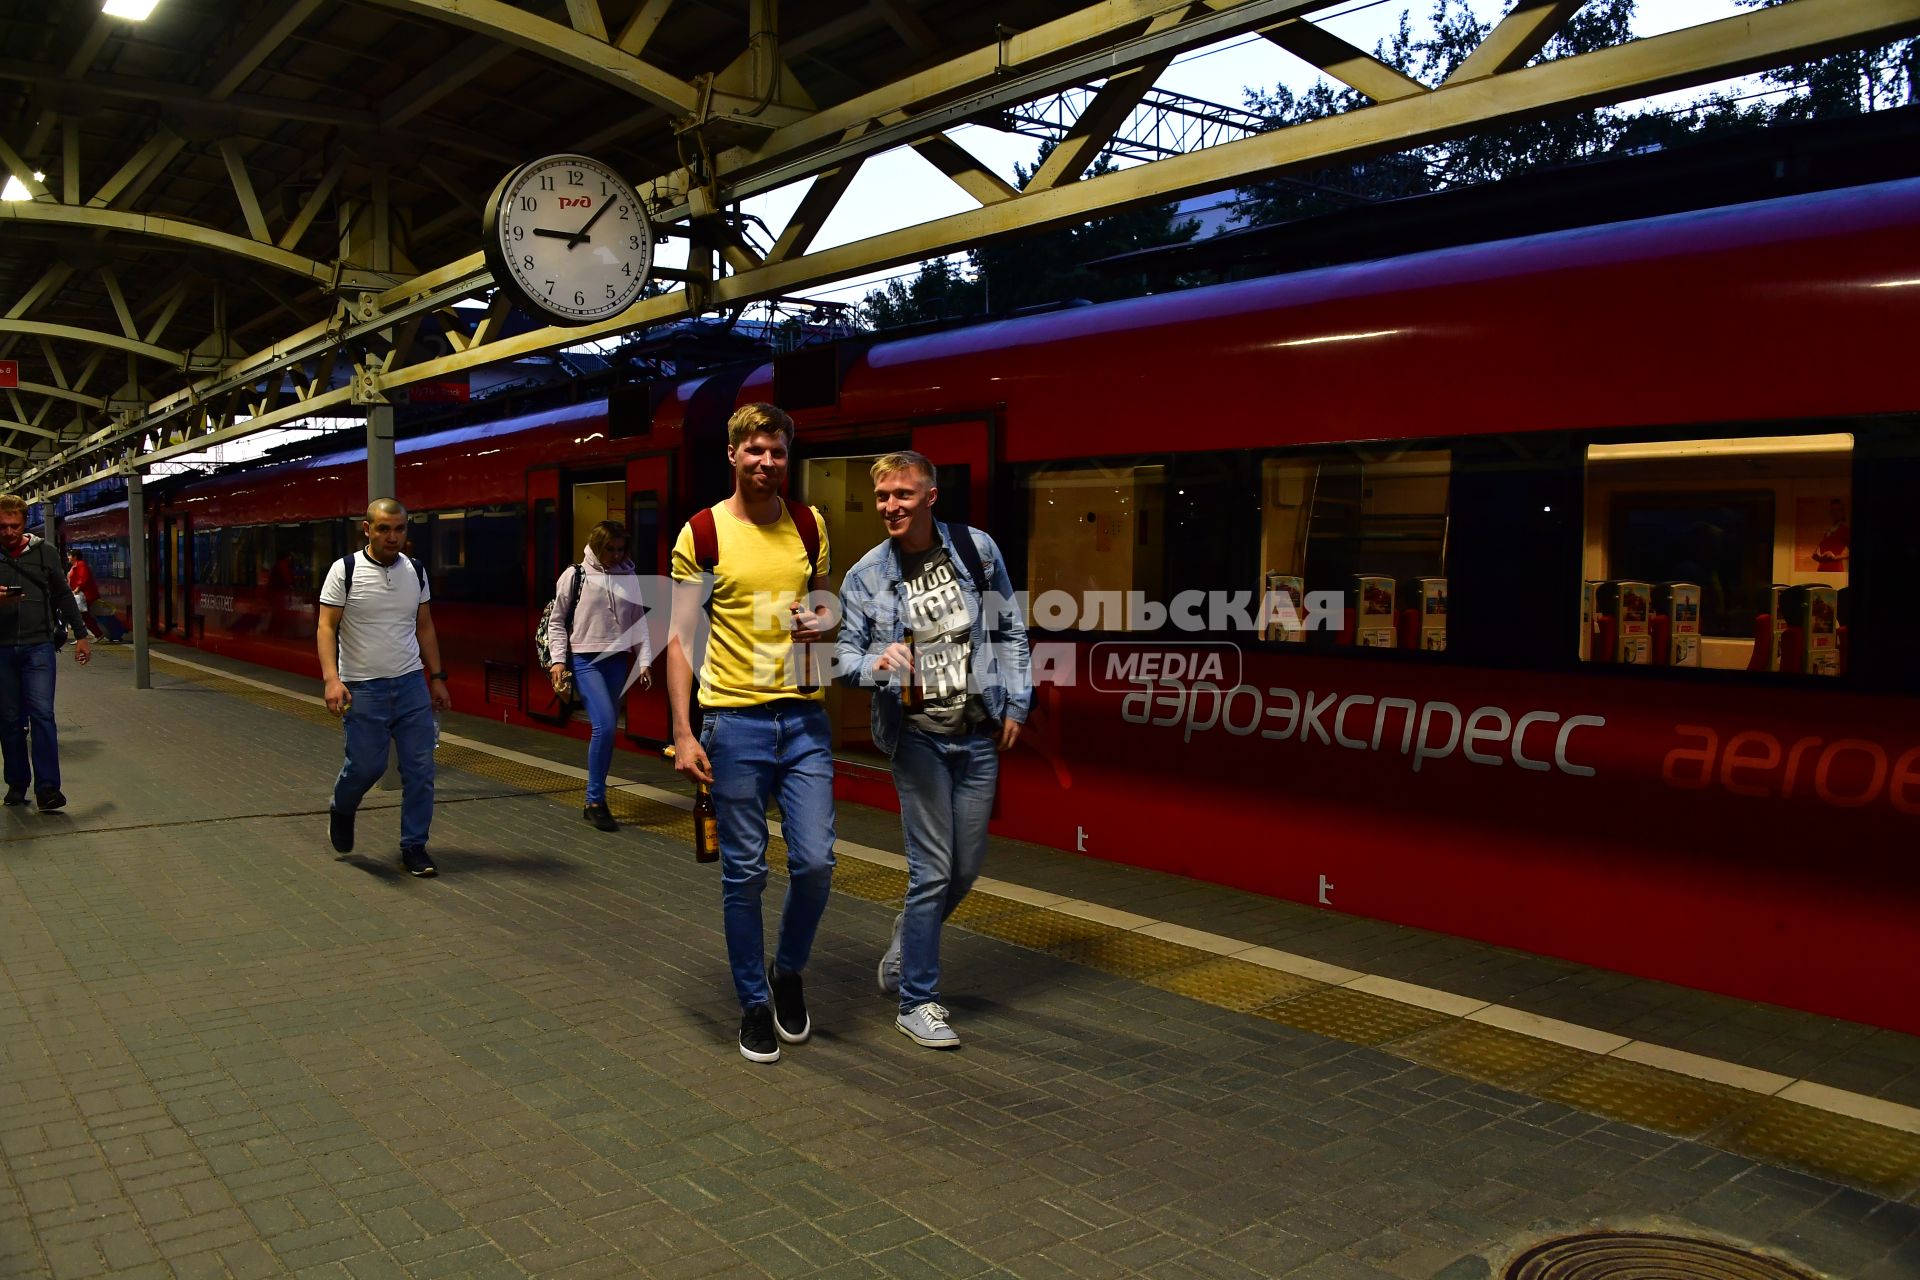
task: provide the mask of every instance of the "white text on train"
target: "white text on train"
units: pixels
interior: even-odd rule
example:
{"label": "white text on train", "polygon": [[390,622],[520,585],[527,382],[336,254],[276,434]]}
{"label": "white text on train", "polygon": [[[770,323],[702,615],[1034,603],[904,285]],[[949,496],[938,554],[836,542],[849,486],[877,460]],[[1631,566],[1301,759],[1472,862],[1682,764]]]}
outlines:
{"label": "white text on train", "polygon": [[1146,680],[1122,699],[1121,716],[1130,723],[1181,729],[1183,740],[1191,742],[1195,734],[1222,730],[1235,736],[1306,743],[1377,752],[1395,743],[1417,773],[1427,761],[1445,759],[1457,751],[1473,764],[1497,766],[1510,762],[1525,770],[1593,777],[1595,768],[1574,762],[1569,753],[1577,730],[1604,727],[1606,718],[1533,709],[1516,717],[1502,707],[1482,706],[1465,713],[1453,703],[1272,687],[1264,690],[1245,684],[1224,688],[1209,681]]}

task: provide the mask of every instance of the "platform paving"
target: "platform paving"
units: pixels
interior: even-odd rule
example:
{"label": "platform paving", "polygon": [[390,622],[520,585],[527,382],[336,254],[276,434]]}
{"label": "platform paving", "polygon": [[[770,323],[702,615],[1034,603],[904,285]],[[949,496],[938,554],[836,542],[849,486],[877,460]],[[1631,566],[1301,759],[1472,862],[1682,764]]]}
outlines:
{"label": "platform paving", "polygon": [[[808,974],[816,1036],[767,1069],[737,1055],[713,869],[691,862],[678,809],[629,794],[625,830],[605,837],[580,822],[578,785],[539,761],[579,762],[579,743],[455,715],[443,762],[432,882],[407,878],[394,859],[395,795],[373,793],[351,859],[326,846],[324,808],[340,733],[308,705],[161,659],[151,692],[132,691],[126,654],[108,650],[91,670],[60,673],[69,810],[55,816],[8,808],[0,827],[0,1276],[936,1276],[1491,1277],[1534,1242],[1595,1227],[1670,1231],[1736,1242],[1845,1280],[1920,1278],[1920,1213],[1901,1165],[1879,1190],[1738,1153],[1710,1126],[1689,1137],[1463,1074],[1233,1008],[1019,944],[1030,917],[1006,913],[951,928],[945,958],[961,1053],[924,1052],[894,1032],[871,973],[893,912],[874,864],[847,859]],[[1885,1098],[1916,1099],[1914,1040],[1004,843],[987,870],[998,879]],[[893,816],[843,807],[842,837],[881,850],[898,848]],[[621,754],[623,775],[663,783],[659,765]],[[249,669],[249,678],[310,692],[304,683]]]}

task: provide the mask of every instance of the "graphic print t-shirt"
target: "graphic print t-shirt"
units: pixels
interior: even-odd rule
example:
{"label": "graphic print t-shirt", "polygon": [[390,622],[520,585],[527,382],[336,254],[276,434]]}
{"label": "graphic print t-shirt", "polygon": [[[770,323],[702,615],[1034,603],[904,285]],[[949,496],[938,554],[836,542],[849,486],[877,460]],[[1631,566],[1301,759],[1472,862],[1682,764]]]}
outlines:
{"label": "graphic print t-shirt", "polygon": [[980,697],[969,688],[972,653],[970,625],[965,596],[956,568],[943,545],[937,543],[925,553],[902,553],[902,571],[908,595],[907,628],[912,632],[916,680],[925,696],[919,708],[906,714],[906,722],[930,734],[955,735],[971,731],[986,719]]}

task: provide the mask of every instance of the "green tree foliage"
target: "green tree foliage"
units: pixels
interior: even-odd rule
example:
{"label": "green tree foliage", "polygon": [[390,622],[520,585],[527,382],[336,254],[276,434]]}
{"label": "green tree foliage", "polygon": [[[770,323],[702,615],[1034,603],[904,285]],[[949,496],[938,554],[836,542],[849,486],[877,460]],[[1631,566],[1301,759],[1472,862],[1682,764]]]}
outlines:
{"label": "green tree foliage", "polygon": [[[1730,95],[1711,95],[1680,111],[1595,109],[1537,122],[1528,122],[1394,155],[1271,180],[1248,187],[1236,203],[1235,220],[1254,225],[1286,221],[1353,205],[1499,179],[1630,149],[1681,144],[1719,134],[1806,119],[1867,112],[1915,101],[1916,40],[1880,48],[1841,54],[1768,72],[1764,79],[1789,92],[1745,101]],[[1403,11],[1395,33],[1375,45],[1375,56],[1424,84],[1439,85],[1466,60],[1490,29],[1467,0],[1434,0],[1425,35],[1415,36],[1409,12]],[[1591,0],[1535,58],[1540,63],[1616,46],[1629,39],[1636,0]],[[1246,102],[1275,130],[1338,114],[1369,102],[1356,91],[1322,81],[1307,92],[1248,90]],[[1790,0],[1739,0],[1749,7],[1767,7]]]}
{"label": "green tree foliage", "polygon": [[[885,288],[868,294],[861,304],[861,319],[875,330],[968,314],[997,313],[1071,299],[1103,301],[1147,293],[1146,279],[1089,271],[1087,263],[1143,248],[1188,241],[1198,231],[1198,220],[1178,218],[1171,205],[1130,211],[969,251],[964,271],[950,258],[929,261],[916,275],[890,280]],[[1053,148],[1043,142],[1032,168],[1016,165],[1016,186],[1024,189]],[[1089,179],[1111,172],[1118,166],[1104,154],[1083,175]]]}

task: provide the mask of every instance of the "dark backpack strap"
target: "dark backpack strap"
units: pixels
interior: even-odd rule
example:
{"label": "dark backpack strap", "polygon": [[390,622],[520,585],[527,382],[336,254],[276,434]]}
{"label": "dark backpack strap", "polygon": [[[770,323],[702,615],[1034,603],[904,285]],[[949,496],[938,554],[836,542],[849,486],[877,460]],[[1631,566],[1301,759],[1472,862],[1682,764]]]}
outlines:
{"label": "dark backpack strap", "polygon": [[343,598],[341,607],[344,608],[350,602],[352,585],[358,553],[354,552],[343,556],[341,561],[343,568]]}
{"label": "dark backpack strap", "polygon": [[697,510],[690,519],[689,526],[692,531],[695,564],[702,573],[712,573],[718,561],[718,545],[717,530],[712,509],[708,507]]}
{"label": "dark backpack strap", "polygon": [[583,562],[576,562],[572,567],[574,575],[564,616],[565,625],[570,638],[578,605],[582,595],[584,573]]}
{"label": "dark backpack strap", "polygon": [[418,585],[421,595],[424,596],[426,589],[426,572],[423,560],[407,557],[415,570]]}
{"label": "dark backpack strap", "polygon": [[809,560],[808,588],[811,588],[812,580],[819,575],[820,532],[811,507],[804,503],[795,503],[783,499],[788,513],[795,525]]}
{"label": "dark backpack strap", "polygon": [[960,559],[970,575],[980,596],[984,599],[988,593],[988,582],[985,568],[977,547],[973,540],[970,527],[961,523],[947,523],[945,527],[949,537]]}

